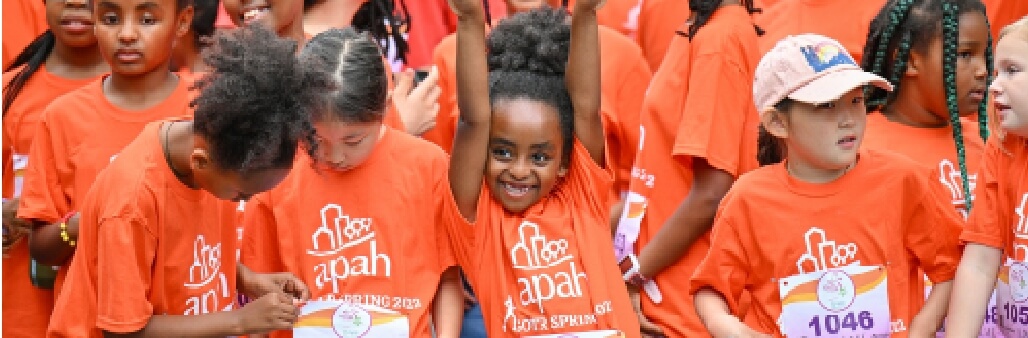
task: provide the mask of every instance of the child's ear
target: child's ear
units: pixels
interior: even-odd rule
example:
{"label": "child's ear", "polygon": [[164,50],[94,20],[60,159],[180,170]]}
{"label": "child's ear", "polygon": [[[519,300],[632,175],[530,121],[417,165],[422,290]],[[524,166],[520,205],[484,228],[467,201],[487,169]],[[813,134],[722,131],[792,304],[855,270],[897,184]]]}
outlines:
{"label": "child's ear", "polygon": [[903,76],[916,77],[919,75],[919,70],[926,66],[927,58],[923,55],[912,48],[909,54],[907,66]]}
{"label": "child's ear", "polygon": [[194,147],[189,156],[190,167],[192,171],[203,171],[212,169],[213,165],[210,153],[208,152],[206,140],[199,136],[194,136]]}
{"label": "child's ear", "polygon": [[770,134],[778,138],[782,138],[783,139],[788,137],[788,131],[787,124],[784,113],[772,108],[762,114],[760,119],[763,126]]}
{"label": "child's ear", "polygon": [[176,25],[176,37],[180,38],[184,36],[189,32],[193,18],[194,14],[194,7],[191,5],[187,6],[178,13]]}

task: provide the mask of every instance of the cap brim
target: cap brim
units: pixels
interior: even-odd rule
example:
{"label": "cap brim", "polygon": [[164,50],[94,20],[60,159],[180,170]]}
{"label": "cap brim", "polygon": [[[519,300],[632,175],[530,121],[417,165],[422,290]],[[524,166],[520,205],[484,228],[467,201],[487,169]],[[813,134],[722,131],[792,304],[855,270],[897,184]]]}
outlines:
{"label": "cap brim", "polygon": [[848,68],[828,73],[808,83],[804,86],[790,93],[788,97],[794,100],[806,103],[815,104],[821,104],[837,100],[844,95],[854,89],[860,87],[867,85],[872,85],[890,91],[894,88],[888,81],[883,78],[859,69],[852,68]]}

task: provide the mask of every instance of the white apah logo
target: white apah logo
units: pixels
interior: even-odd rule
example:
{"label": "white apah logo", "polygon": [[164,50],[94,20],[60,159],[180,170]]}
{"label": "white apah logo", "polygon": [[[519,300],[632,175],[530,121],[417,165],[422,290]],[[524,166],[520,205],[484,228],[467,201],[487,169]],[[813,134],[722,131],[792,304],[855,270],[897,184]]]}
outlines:
{"label": "white apah logo", "polygon": [[228,279],[224,272],[220,271],[222,252],[221,242],[210,246],[203,235],[198,235],[193,244],[194,261],[189,270],[189,281],[183,285],[187,288],[195,290],[204,288],[208,288],[198,295],[190,297],[186,300],[186,309],[183,315],[196,315],[230,310],[234,305],[230,302],[223,307],[219,307],[219,299],[230,298]]}
{"label": "white apah logo", "polygon": [[552,267],[573,259],[573,256],[567,254],[568,242],[563,239],[551,241],[547,241],[546,237],[541,234],[538,225],[532,222],[524,221],[519,228],[520,241],[511,248],[511,258],[514,268],[525,270],[533,270]]}
{"label": "white apah logo", "polygon": [[838,244],[834,241],[829,241],[826,236],[825,231],[816,227],[811,227],[805,234],[805,242],[807,251],[799,258],[796,264],[800,274],[826,270],[831,267],[839,267],[860,262],[854,260],[858,250],[857,246],[853,243],[843,244]]}
{"label": "white apah logo", "polygon": [[[376,235],[371,230],[372,218],[352,218],[344,213],[341,206],[334,204],[328,204],[320,210],[322,223],[318,230],[312,234],[313,250],[308,250],[308,254],[315,256],[329,256],[337,254],[344,249],[358,245],[372,239]],[[322,249],[323,239],[327,240],[329,245],[327,249]]]}
{"label": "white apah logo", "polygon": [[210,283],[218,274],[220,269],[222,253],[221,252],[221,242],[211,246],[207,244],[203,235],[198,235],[194,243],[194,261],[190,268],[190,275],[189,282],[184,285],[188,288],[199,288]]}
{"label": "white apah logo", "polygon": [[[1021,199],[1020,204],[1015,210],[1015,212],[1018,217],[1018,222],[1013,234],[1017,239],[1024,240],[1028,240],[1028,221],[1026,221],[1026,205],[1028,205],[1028,193],[1023,193]],[[1018,241],[1015,241],[1014,248],[1014,259],[1021,262],[1028,261],[1028,245],[1022,244],[1018,244]]]}
{"label": "white apah logo", "polygon": [[309,255],[317,257],[324,257],[322,262],[314,265],[315,285],[318,289],[324,289],[327,285],[331,285],[332,293],[337,295],[341,290],[340,281],[353,276],[391,276],[391,259],[387,253],[380,253],[373,229],[373,219],[353,217],[343,212],[342,207],[336,204],[328,204],[320,210],[322,224],[311,236],[313,249],[306,250]]}
{"label": "white apah logo", "polygon": [[[952,203],[956,206],[963,208],[966,203],[960,171],[952,162],[947,159],[943,159],[939,164],[939,181],[948,189],[951,194]],[[977,178],[977,174],[972,173],[968,173],[967,179],[968,179],[969,190],[973,192],[976,188]],[[967,219],[967,211],[962,211],[964,218]],[[970,200],[974,200],[973,194]]]}

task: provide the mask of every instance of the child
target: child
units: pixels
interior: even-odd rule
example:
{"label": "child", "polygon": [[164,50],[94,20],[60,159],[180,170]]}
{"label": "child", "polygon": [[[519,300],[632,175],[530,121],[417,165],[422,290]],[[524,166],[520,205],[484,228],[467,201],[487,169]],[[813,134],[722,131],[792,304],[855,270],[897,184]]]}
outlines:
{"label": "child", "polygon": [[206,66],[203,62],[201,52],[209,43],[208,39],[212,37],[215,31],[215,22],[219,4],[219,0],[193,0],[194,14],[190,26],[189,33],[179,38],[176,42],[173,54],[171,69],[189,77],[197,76],[206,71]]}
{"label": "child", "polygon": [[[317,152],[317,144],[309,110],[322,102],[322,94],[336,87],[329,74],[311,71],[316,68],[295,59],[296,42],[278,38],[264,27],[256,26],[220,36],[204,59],[214,71],[196,83],[201,93],[194,102],[195,120],[168,120],[149,123],[98,178],[82,203],[80,248],[72,262],[65,290],[59,296],[47,335],[51,337],[96,337],[116,335],[187,337],[234,336],[291,328],[297,317],[296,301],[305,301],[309,293],[303,283],[290,274],[255,274],[234,257],[236,238],[236,202],[272,188],[287,176],[297,151]],[[235,289],[256,300],[235,311]]]}
{"label": "child", "polygon": [[[1001,128],[988,142],[979,176],[981,181],[976,190],[977,199],[961,238],[967,243],[953,286],[962,292],[955,292],[952,297],[947,326],[947,337],[972,337],[977,335],[984,320],[992,318],[1003,332],[995,333],[1013,337],[1028,334],[1028,319],[1024,319],[1022,301],[1026,255],[1025,234],[1025,207],[1028,188],[1024,179],[1028,162],[1028,99],[1023,88],[1028,88],[1028,75],[1024,72],[1028,65],[1028,16],[1001,31],[996,48],[996,77],[990,87]],[[990,310],[986,306],[995,285],[996,307]]]}
{"label": "child", "polygon": [[[944,1],[940,0],[892,0],[884,7],[873,22],[867,43],[863,69],[889,80],[896,90],[892,92],[871,89],[865,103],[872,112],[868,117],[864,148],[896,152],[912,159],[937,176],[929,178],[940,183],[950,193],[940,196],[955,207],[965,218],[974,198],[971,193],[977,178],[972,174],[978,170],[987,129],[984,99],[990,65],[990,36],[984,7],[979,0]],[[965,118],[978,118],[978,125],[965,122]]]}
{"label": "child", "polygon": [[[459,334],[463,300],[458,272],[454,265],[444,229],[439,228],[439,196],[445,195],[447,155],[431,143],[383,125],[387,102],[387,78],[377,45],[370,37],[349,28],[327,30],[311,38],[300,57],[316,60],[316,66],[332,70],[340,86],[326,95],[327,106],[315,112],[314,119],[319,141],[320,157],[316,159],[300,154],[290,175],[275,189],[256,196],[246,209],[241,261],[256,272],[289,272],[298,275],[311,289],[311,298],[317,300],[342,300],[363,306],[374,305],[392,313],[400,314],[409,331],[393,332],[398,337],[432,337],[431,326],[438,337],[455,337]],[[290,332],[275,332],[272,337],[290,337]],[[363,269],[354,264],[363,261],[372,265]],[[372,299],[387,299],[384,303]]]}
{"label": "child", "polygon": [[487,66],[484,11],[479,0],[450,0],[451,5],[458,17],[457,80],[461,122],[455,139],[449,173],[450,197],[443,213],[457,258],[480,301],[489,337],[505,337],[576,333],[586,337],[625,335],[638,338],[638,327],[612,254],[608,222],[609,194],[599,193],[611,189],[611,171],[604,169],[604,138],[600,113],[600,84],[596,10],[598,0],[578,0],[569,28],[565,11],[545,8],[509,17],[494,28],[489,37]]}
{"label": "child", "polygon": [[5,240],[3,251],[3,334],[8,336],[31,337],[44,336],[53,303],[53,291],[33,286],[30,269],[51,269],[46,266],[39,266],[31,261],[27,242],[24,238],[31,228],[29,223],[15,218],[23,181],[23,172],[28,161],[29,147],[45,107],[57,97],[92,82],[100,75],[108,71],[109,67],[100,54],[93,30],[92,8],[88,7],[85,1],[48,1],[47,20],[53,27],[42,34],[22,52],[3,75],[4,91],[3,113],[4,215],[3,223]]}
{"label": "child", "polygon": [[751,15],[757,11],[752,1],[722,0],[689,1],[693,17],[674,38],[662,63],[649,87],[641,113],[640,144],[631,173],[632,177],[614,242],[622,272],[631,285],[630,292],[643,288],[650,289],[636,304],[643,330],[648,334],[675,337],[699,337],[707,334],[696,315],[685,276],[690,276],[710,245],[708,231],[712,224],[718,203],[738,176],[756,168],[756,142],[759,117],[752,104],[752,75],[759,57],[756,46],[760,29],[755,27]]}
{"label": "child", "polygon": [[[640,49],[630,38],[624,36],[614,29],[601,25],[598,29],[600,44],[600,53],[604,56],[601,61],[601,91],[603,106],[601,110],[604,126],[606,145],[615,169],[615,184],[611,193],[618,197],[627,190],[639,137],[639,114],[646,89],[651,79],[652,74]],[[452,146],[458,118],[455,75],[456,35],[452,34],[445,39],[435,48],[434,61],[442,74],[439,85],[443,93],[439,100],[440,110],[435,129],[423,136],[448,151]],[[553,0],[523,1],[506,0],[506,11],[512,15],[544,7],[559,8],[562,1]],[[604,11],[611,7],[609,3],[604,6]]]}
{"label": "child", "polygon": [[[784,39],[763,57],[757,68],[753,93],[762,123],[760,160],[763,167],[739,178],[722,202],[712,231],[711,248],[693,276],[689,291],[694,294],[697,312],[712,336],[856,336],[929,337],[941,326],[959,251],[958,234],[961,220],[948,204],[935,197],[937,186],[924,177],[915,163],[902,156],[859,149],[865,125],[864,85],[871,85],[890,90],[888,81],[860,69],[839,42],[819,35],[807,34]],[[740,322],[739,299],[744,292],[753,297],[747,325]],[[920,287],[921,269],[937,284],[926,302]]]}
{"label": "child", "polygon": [[[18,217],[35,223],[29,238],[29,248],[33,259],[42,264],[67,267],[78,233],[78,218],[79,204],[96,177],[139,132],[149,122],[170,117],[190,116],[188,83],[168,70],[174,41],[188,30],[193,9],[187,0],[165,0],[136,6],[136,1],[126,0],[94,2],[95,33],[100,52],[110,65],[111,74],[88,84],[57,99],[47,107],[32,142]],[[58,294],[67,269],[59,269],[55,289]]]}

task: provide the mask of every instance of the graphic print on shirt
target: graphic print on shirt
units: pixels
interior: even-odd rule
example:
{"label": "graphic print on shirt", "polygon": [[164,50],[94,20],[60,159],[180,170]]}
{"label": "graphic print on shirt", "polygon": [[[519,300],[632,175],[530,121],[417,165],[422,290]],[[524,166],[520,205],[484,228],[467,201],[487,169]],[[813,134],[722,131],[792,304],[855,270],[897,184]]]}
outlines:
{"label": "graphic print on shirt", "polygon": [[[391,277],[392,273],[392,260],[388,254],[380,251],[374,230],[374,220],[369,217],[356,217],[346,213],[339,204],[326,204],[321,210],[321,225],[311,236],[312,246],[306,253],[312,257],[317,257],[320,263],[314,265],[315,280],[314,287],[328,294],[324,300],[338,299],[342,291],[341,283],[350,277],[365,276]],[[372,304],[388,308],[393,306],[389,304]],[[356,301],[353,303],[370,303],[367,301]],[[377,303],[390,303],[387,299]]]}
{"label": "graphic print on shirt", "polygon": [[859,247],[854,243],[831,240],[824,228],[811,227],[804,234],[805,251],[795,262],[798,274],[778,279],[782,310],[778,322],[780,331],[790,337],[851,336],[886,337],[903,323],[891,323],[889,310],[886,269],[881,266],[863,266],[857,258]]}
{"label": "graphic print on shirt", "polygon": [[[962,216],[965,221],[968,216],[968,211],[966,207],[966,203],[962,180],[959,168],[954,163],[947,159],[943,159],[939,164],[939,181],[949,192],[954,206]],[[977,182],[977,174],[969,172],[967,176],[969,188],[972,193],[970,197],[972,204],[975,198],[973,194],[976,188]]]}
{"label": "graphic print on shirt", "polygon": [[193,262],[189,269],[189,279],[183,286],[187,289],[187,293],[194,295],[187,299],[184,315],[197,315],[232,310],[234,304],[227,277],[221,268],[223,254],[221,243],[208,243],[204,235],[198,235],[193,244]]}
{"label": "graphic print on shirt", "polygon": [[[591,329],[599,323],[598,316],[609,314],[612,310],[612,303],[608,300],[590,300],[588,277],[580,262],[573,253],[577,251],[570,239],[545,234],[541,225],[529,220],[523,220],[512,234],[508,229],[507,237],[516,242],[512,244],[508,243],[511,266],[517,281],[516,294],[507,294],[504,302],[505,310],[503,321],[504,332],[527,333]],[[587,302],[589,306],[582,306],[582,302]]]}
{"label": "graphic print on shirt", "polygon": [[1017,222],[1013,230],[1013,249],[1012,256],[1007,257],[998,274],[998,280],[996,286],[996,324],[1005,335],[1009,337],[1028,335],[1028,220],[1026,220],[1026,214],[1028,203],[1028,193],[1023,193],[1017,201],[1018,205],[1014,210]]}

